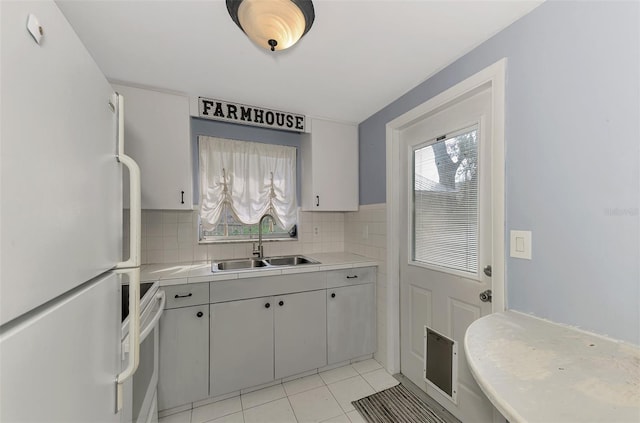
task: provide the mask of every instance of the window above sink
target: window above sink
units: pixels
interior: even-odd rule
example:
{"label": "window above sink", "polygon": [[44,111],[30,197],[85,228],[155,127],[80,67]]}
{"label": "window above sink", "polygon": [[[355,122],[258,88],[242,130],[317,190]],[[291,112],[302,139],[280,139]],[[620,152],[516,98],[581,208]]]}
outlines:
{"label": "window above sink", "polygon": [[[205,230],[199,221],[199,243],[247,242],[252,242],[258,239],[259,228],[258,224],[250,225],[246,225],[237,221],[230,212],[225,217],[221,217],[221,221],[214,229],[210,231]],[[291,230],[287,231],[273,224],[272,220],[268,218],[263,224],[263,239],[266,241],[294,241],[298,239],[298,226],[296,223]]]}
{"label": "window above sink", "polygon": [[[296,191],[296,164],[297,148],[289,146],[274,145],[202,136],[199,136],[199,172],[200,176],[199,243],[254,241],[257,237],[261,228],[264,240],[297,240],[298,213]],[[265,213],[270,215],[274,218],[266,221],[260,229],[258,223]]]}

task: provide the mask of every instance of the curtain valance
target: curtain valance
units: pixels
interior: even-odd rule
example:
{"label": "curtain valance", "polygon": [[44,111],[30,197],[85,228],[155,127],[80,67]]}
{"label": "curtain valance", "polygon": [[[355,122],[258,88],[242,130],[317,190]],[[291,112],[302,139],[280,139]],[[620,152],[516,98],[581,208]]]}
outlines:
{"label": "curtain valance", "polygon": [[280,228],[288,230],[296,223],[297,204],[296,197],[296,147],[240,141],[204,136],[199,136],[200,199],[200,216],[203,229],[209,231],[215,228],[225,210],[229,210],[237,220],[245,224],[256,224],[265,213],[271,214]]}

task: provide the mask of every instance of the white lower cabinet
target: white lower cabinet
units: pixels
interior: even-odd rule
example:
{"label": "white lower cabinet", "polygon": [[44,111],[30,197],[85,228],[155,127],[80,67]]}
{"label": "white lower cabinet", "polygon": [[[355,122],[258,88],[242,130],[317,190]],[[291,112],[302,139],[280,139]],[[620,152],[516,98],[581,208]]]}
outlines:
{"label": "white lower cabinet", "polygon": [[210,369],[210,395],[215,396],[262,384],[326,365],[326,315],[325,290],[314,291],[253,299],[211,304]]}
{"label": "white lower cabinet", "polygon": [[[290,275],[248,278],[200,284],[183,284],[163,288],[167,296],[167,307],[160,321],[160,367],[158,397],[160,410],[170,408],[264,384],[332,364],[343,362],[374,353],[376,344],[375,293],[375,267],[369,267]],[[259,294],[259,298],[246,298]]]}
{"label": "white lower cabinet", "polygon": [[375,315],[375,283],[370,283],[333,288],[326,290],[327,300],[327,344],[328,364],[337,363],[361,356],[374,353],[376,344]]}
{"label": "white lower cabinet", "polygon": [[274,379],[273,297],[262,298],[225,302],[210,305],[211,316],[210,347],[210,396],[215,396],[268,382]]}
{"label": "white lower cabinet", "polygon": [[171,408],[208,397],[209,380],[206,370],[209,363],[209,305],[203,305],[164,310],[160,321],[159,350],[158,404],[160,410]]}
{"label": "white lower cabinet", "polygon": [[320,290],[279,296],[275,298],[274,318],[275,358],[275,378],[280,379],[313,369],[325,366],[327,362],[326,343],[326,313],[325,290]]}

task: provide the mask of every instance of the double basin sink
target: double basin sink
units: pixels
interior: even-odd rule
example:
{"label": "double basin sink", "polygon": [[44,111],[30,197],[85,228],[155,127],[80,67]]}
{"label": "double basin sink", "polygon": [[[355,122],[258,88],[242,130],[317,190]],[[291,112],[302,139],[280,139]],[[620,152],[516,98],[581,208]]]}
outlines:
{"label": "double basin sink", "polygon": [[272,267],[295,266],[309,264],[319,264],[319,262],[301,255],[292,255],[288,256],[266,257],[261,259],[257,258],[237,259],[212,262],[212,272],[228,271],[233,270],[243,270]]}

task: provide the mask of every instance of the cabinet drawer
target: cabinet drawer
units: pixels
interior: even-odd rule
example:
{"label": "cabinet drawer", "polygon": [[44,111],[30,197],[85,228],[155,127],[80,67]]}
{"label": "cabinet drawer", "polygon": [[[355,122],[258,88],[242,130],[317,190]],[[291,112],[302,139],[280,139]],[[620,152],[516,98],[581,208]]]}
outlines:
{"label": "cabinet drawer", "polygon": [[357,268],[328,271],[327,274],[327,288],[329,288],[375,282],[376,274],[376,267],[364,267],[362,268]]}
{"label": "cabinet drawer", "polygon": [[315,290],[325,289],[325,276],[323,272],[310,272],[304,273],[275,276],[258,277],[212,282],[211,284],[210,303],[217,303],[252,298],[262,297]]}
{"label": "cabinet drawer", "polygon": [[202,283],[198,284],[185,284],[162,287],[166,295],[166,302],[165,309],[170,309],[195,305],[208,304],[209,300],[209,283]]}

